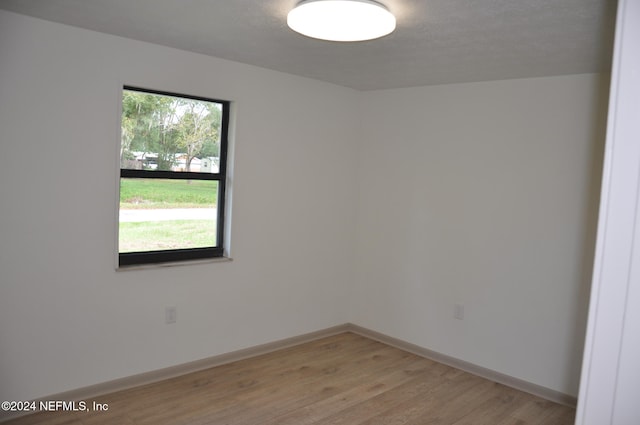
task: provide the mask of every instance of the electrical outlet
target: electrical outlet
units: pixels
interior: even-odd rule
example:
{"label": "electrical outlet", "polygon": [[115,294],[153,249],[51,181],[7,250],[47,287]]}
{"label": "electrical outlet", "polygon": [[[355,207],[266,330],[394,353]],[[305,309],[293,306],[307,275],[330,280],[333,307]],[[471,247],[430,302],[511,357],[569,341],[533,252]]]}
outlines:
{"label": "electrical outlet", "polygon": [[175,306],[165,307],[165,323],[168,324],[176,323],[177,319],[177,309]]}
{"label": "electrical outlet", "polygon": [[454,318],[459,320],[463,320],[464,318],[464,306],[461,304],[454,304]]}

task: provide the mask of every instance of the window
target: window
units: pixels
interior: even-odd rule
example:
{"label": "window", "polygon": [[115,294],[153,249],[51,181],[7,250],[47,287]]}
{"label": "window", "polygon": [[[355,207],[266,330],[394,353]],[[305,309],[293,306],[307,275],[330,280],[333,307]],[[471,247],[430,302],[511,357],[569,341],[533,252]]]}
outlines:
{"label": "window", "polygon": [[229,102],[124,86],[122,93],[118,251],[120,266],[179,261],[223,256],[227,146],[229,115]]}

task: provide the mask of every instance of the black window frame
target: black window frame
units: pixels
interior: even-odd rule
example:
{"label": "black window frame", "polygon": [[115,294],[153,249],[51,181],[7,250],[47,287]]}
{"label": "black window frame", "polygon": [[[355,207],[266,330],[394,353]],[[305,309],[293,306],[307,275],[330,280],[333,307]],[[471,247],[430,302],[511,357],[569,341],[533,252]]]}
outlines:
{"label": "black window frame", "polygon": [[[122,92],[126,90],[158,95],[168,96],[215,103],[220,104],[222,108],[218,173],[191,172],[125,169],[120,168],[120,179],[125,178],[160,179],[210,180],[218,182],[216,237],[216,246],[212,247],[173,249],[123,253],[118,250],[119,260],[119,267],[185,261],[203,259],[219,258],[224,257],[226,196],[227,176],[228,134],[230,107],[231,101],[215,99],[204,97],[123,85]],[[120,202],[120,194],[117,201]]]}

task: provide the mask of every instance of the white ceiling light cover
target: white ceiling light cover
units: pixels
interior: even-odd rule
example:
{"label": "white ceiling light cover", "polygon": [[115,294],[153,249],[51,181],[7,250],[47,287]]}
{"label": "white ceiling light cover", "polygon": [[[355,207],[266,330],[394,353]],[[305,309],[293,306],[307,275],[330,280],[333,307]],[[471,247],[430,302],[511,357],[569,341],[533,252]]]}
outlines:
{"label": "white ceiling light cover", "polygon": [[306,36],[324,40],[347,42],[368,40],[378,38],[393,32],[396,26],[395,16],[385,7],[381,4],[370,0],[303,0],[288,14],[287,23],[291,29]]}

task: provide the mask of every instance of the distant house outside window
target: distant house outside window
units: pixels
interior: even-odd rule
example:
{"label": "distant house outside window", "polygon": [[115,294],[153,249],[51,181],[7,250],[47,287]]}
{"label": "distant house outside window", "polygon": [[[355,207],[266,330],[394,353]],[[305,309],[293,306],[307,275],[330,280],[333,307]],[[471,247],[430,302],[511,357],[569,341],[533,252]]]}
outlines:
{"label": "distant house outside window", "polygon": [[225,101],[125,86],[122,91],[118,248],[119,254],[119,266],[169,262],[219,257],[223,256],[227,151],[228,145],[229,102]]}

